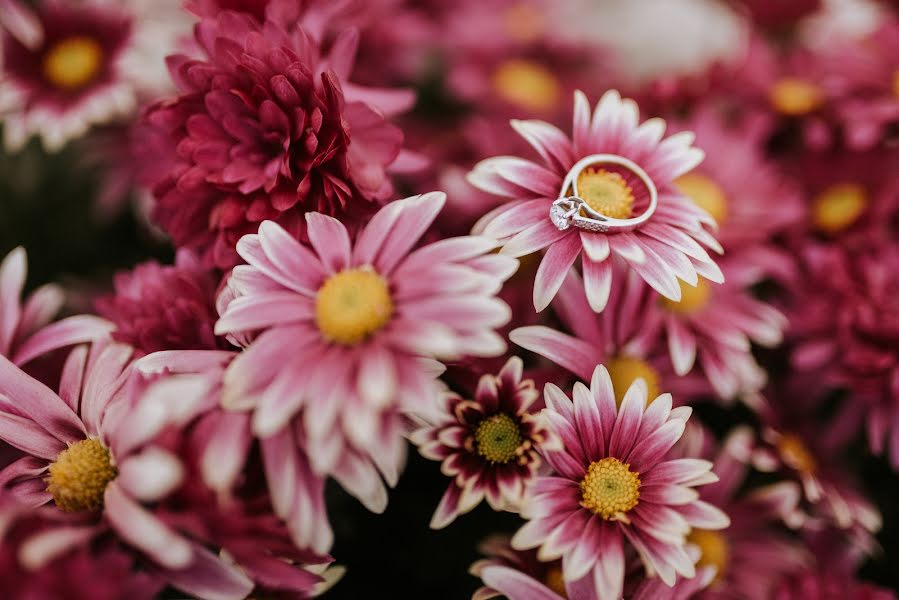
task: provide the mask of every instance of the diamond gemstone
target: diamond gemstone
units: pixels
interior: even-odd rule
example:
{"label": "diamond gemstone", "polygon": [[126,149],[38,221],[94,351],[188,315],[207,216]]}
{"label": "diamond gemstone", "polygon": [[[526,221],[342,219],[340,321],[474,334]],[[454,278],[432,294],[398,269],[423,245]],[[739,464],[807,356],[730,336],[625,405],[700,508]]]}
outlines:
{"label": "diamond gemstone", "polygon": [[567,230],[571,225],[570,219],[566,216],[567,210],[558,204],[554,204],[550,207],[549,215],[552,222],[559,230]]}

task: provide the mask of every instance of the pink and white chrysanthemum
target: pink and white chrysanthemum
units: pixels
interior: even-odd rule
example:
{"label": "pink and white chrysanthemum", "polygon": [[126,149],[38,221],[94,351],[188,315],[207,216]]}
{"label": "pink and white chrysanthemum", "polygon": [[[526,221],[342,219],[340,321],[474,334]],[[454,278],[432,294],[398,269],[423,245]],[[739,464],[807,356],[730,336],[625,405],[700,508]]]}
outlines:
{"label": "pink and white chrysanthemum", "polygon": [[0,356],[0,438],[25,454],[0,472],[0,483],[24,503],[35,507],[53,502],[60,510],[94,517],[83,527],[66,529],[55,542],[62,545],[110,531],[124,543],[137,549],[168,582],[185,592],[203,598],[242,598],[252,590],[252,583],[241,570],[175,530],[145,507],[172,492],[183,481],[184,469],[179,457],[146,443],[166,427],[178,424],[198,411],[205,399],[206,382],[183,376],[155,382],[138,395],[126,393],[131,348],[120,344],[98,343],[74,348],[65,362],[58,395]]}
{"label": "pink and white chrysanthemum", "polygon": [[[495,536],[483,541],[478,550],[488,557],[474,563],[468,571],[486,584],[473,593],[472,600],[486,600],[503,597],[513,600],[598,600],[598,595],[590,572],[578,581],[566,581],[563,575],[561,559],[548,562],[539,561],[537,550],[515,550],[506,536]],[[682,600],[693,597],[696,592],[707,587],[714,576],[714,570],[706,567],[697,567],[697,576],[691,579],[680,579],[670,588],[656,577],[647,577],[635,553],[629,559],[625,574],[624,597],[633,600],[656,600],[663,597],[672,600]]]}
{"label": "pink and white chrysanthemum", "polygon": [[27,261],[25,249],[18,247],[9,253],[0,264],[0,354],[18,365],[22,365],[52,350],[93,340],[105,336],[113,327],[112,323],[92,315],[77,315],[50,323],[62,307],[64,300],[62,291],[57,285],[49,284],[39,287],[22,301],[22,295],[27,275]]}
{"label": "pink and white chrysanthemum", "polygon": [[[692,170],[704,157],[702,150],[692,147],[693,134],[684,132],[662,139],[666,123],[658,117],[640,124],[638,106],[631,100],[622,100],[617,91],[606,92],[592,113],[585,95],[575,93],[573,139],[550,124],[539,121],[512,121],[513,127],[536,149],[543,164],[516,157],[496,157],[480,162],[469,175],[470,182],[481,189],[510,199],[475,225],[478,232],[504,240],[503,254],[521,256],[547,248],[535,279],[534,306],[540,312],[550,303],[579,255],[591,308],[598,313],[605,307],[612,284],[612,256],[621,259],[661,294],[675,301],[681,298],[679,279],[694,285],[700,275],[720,284],[723,276],[703,245],[720,252],[721,247],[705,227],[714,227],[714,218],[693,203],[673,185],[674,180]],[[650,219],[632,232],[590,232],[574,227],[559,229],[550,218],[550,208],[555,200],[568,192],[561,189],[564,179],[576,162],[595,153],[623,158],[640,168],[645,176],[622,164],[600,161],[584,169],[577,178],[580,196],[588,206],[605,216],[623,219],[637,217],[649,208],[651,190],[644,177],[658,190],[658,207]]]}
{"label": "pink and white chrysanthemum", "polygon": [[693,458],[666,460],[665,455],[681,437],[692,410],[688,407],[672,408],[671,394],[663,394],[647,403],[647,387],[641,378],[631,385],[618,408],[612,382],[606,369],[600,365],[594,371],[590,388],[579,382],[574,385],[573,401],[554,385],[546,385],[545,398],[551,431],[560,437],[564,449],[543,455],[556,474],[536,478],[526,514],[532,518],[513,537],[512,546],[520,550],[540,546],[538,557],[542,560],[562,559],[564,580],[576,581],[591,573],[597,596],[602,600],[621,598],[625,572],[625,539],[638,552],[648,575],[656,575],[670,587],[679,575],[690,579],[696,575],[695,566],[685,547],[690,528],[717,530],[728,526],[729,520],[721,510],[700,500],[696,486],[717,481],[710,462]]}
{"label": "pink and white chrysanthemum", "polygon": [[[685,122],[677,124],[678,129],[694,132],[697,144],[706,152],[705,159],[697,168],[675,180],[674,184],[683,194],[714,217],[718,226],[716,237],[730,255],[736,250],[751,245],[767,242],[775,235],[800,222],[804,215],[801,193],[793,181],[787,178],[765,154],[766,136],[770,133],[762,120],[746,118],[732,125],[718,109],[704,104]],[[731,160],[736,153],[742,160]]]}
{"label": "pink and white chrysanthemum", "polygon": [[678,375],[686,375],[699,363],[703,373],[720,398],[730,401],[738,396],[758,391],[765,384],[767,377],[752,355],[751,344],[755,343],[765,347],[774,347],[781,343],[787,324],[786,317],[772,306],[751,296],[750,288],[764,277],[764,270],[751,260],[754,255],[748,255],[745,261],[739,254],[733,259],[727,259],[721,263],[728,280],[723,285],[715,286],[701,278],[695,286],[682,285],[682,296],[679,302],[662,299],[650,308],[661,311],[661,328],[666,339],[673,368]]}
{"label": "pink and white chrysanthemum", "polygon": [[612,289],[606,310],[599,314],[591,314],[580,278],[571,271],[551,305],[566,333],[543,325],[518,327],[509,333],[510,341],[557,364],[581,380],[589,380],[596,364],[603,364],[610,374],[619,402],[623,399],[624,393],[638,377],[644,380],[652,398],[664,389],[670,390],[681,404],[716,394],[704,377],[693,372],[681,377],[674,371],[667,350],[655,332],[662,326],[661,313],[653,305],[660,300],[656,294],[647,293],[647,285],[633,272],[621,273],[622,284]]}
{"label": "pink and white chrysanthemum", "polygon": [[800,508],[801,491],[794,481],[782,481],[743,492],[749,473],[749,464],[755,441],[753,432],[746,427],[734,429],[719,446],[709,431],[700,425],[690,422],[683,437],[671,452],[668,458],[698,456],[714,461],[713,470],[720,480],[702,488],[699,495],[702,500],[722,509],[730,518],[730,526],[724,531],[693,529],[687,541],[699,551],[697,566],[714,568],[715,576],[708,589],[700,597],[706,600],[722,600],[736,596],[757,600],[765,600],[771,597],[771,590],[778,579],[801,571],[813,562],[811,555],[797,540],[786,535],[784,525],[799,527],[805,518]]}
{"label": "pink and white chrysanthemum", "polygon": [[306,216],[311,248],[306,247],[273,222],[263,222],[258,233],[241,238],[236,250],[250,264],[235,267],[219,299],[220,318],[215,331],[246,347],[225,372],[224,404],[253,409],[253,432],[264,439],[280,432],[301,412],[309,455],[317,473],[328,474],[344,452],[355,448],[372,458],[390,483],[395,481],[404,458],[399,411],[420,411],[438,393],[434,378],[442,368],[434,359],[500,355],[505,349],[504,341],[494,330],[509,321],[509,307],[495,297],[505,279],[517,269],[516,259],[488,253],[497,246],[495,240],[474,236],[450,238],[412,250],[446,202],[443,193],[431,193],[390,203],[379,211],[351,244],[347,229],[337,220],[314,212]]}
{"label": "pink and white chrysanthemum", "polygon": [[83,135],[92,127],[129,116],[135,111],[140,98],[158,94],[161,90],[159,74],[163,67],[163,58],[175,45],[179,36],[188,30],[192,21],[179,10],[178,3],[167,0],[150,3],[131,1],[114,2],[45,0],[37,3],[33,10],[20,8],[29,27],[24,31],[19,27],[0,33],[2,70],[0,74],[0,118],[4,125],[4,140],[7,150],[19,150],[32,135],[39,135],[46,150],[56,151],[69,141]]}
{"label": "pink and white chrysanthemum", "polygon": [[425,458],[442,461],[441,471],[452,479],[431,521],[431,528],[441,528],[452,522],[457,516],[474,508],[485,498],[493,510],[519,511],[526,497],[526,490],[541,464],[539,450],[552,443],[545,424],[533,406],[539,395],[532,380],[522,380],[523,364],[520,358],[512,356],[496,376],[485,374],[480,378],[474,399],[468,400],[448,391],[441,396],[439,410],[435,416],[423,415],[427,424],[411,433],[411,439]]}

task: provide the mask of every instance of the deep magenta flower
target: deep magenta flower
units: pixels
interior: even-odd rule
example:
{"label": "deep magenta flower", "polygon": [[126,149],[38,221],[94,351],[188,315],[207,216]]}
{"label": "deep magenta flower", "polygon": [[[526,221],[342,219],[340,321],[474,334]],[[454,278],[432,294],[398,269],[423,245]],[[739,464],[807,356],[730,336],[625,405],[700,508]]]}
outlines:
{"label": "deep magenta flower", "polygon": [[647,404],[647,387],[641,378],[629,387],[619,409],[609,373],[600,364],[594,372],[590,388],[579,382],[574,385],[573,401],[552,383],[545,387],[546,412],[552,430],[562,441],[563,450],[543,454],[555,473],[535,480],[526,514],[532,518],[514,535],[512,545],[517,549],[539,548],[538,557],[542,560],[562,559],[564,581],[576,581],[591,573],[599,599],[620,599],[625,575],[625,539],[638,552],[648,574],[655,574],[670,587],[675,584],[677,575],[692,579],[697,571],[684,546],[691,528],[715,530],[727,527],[729,520],[721,510],[701,500],[695,486],[717,481],[708,461],[690,458],[666,460],[665,455],[681,437],[692,410],[688,407],[672,408],[670,394],[662,394]]}
{"label": "deep magenta flower", "polygon": [[[547,307],[579,255],[591,308],[598,313],[605,307],[612,284],[612,258],[621,259],[661,294],[677,302],[681,296],[678,278],[693,285],[700,276],[721,283],[723,276],[702,245],[720,252],[722,248],[705,227],[714,227],[714,219],[673,186],[673,180],[695,168],[703,159],[703,151],[692,147],[693,135],[685,131],[662,140],[666,122],[657,118],[639,124],[639,111],[633,100],[622,100],[617,91],[607,92],[592,112],[584,94],[575,94],[573,139],[550,124],[539,121],[513,121],[513,127],[536,149],[543,164],[515,157],[496,157],[480,162],[469,175],[470,182],[478,188],[510,199],[481,219],[475,230],[505,241],[502,252],[517,257],[548,248],[535,279],[534,304],[538,312]],[[612,156],[584,169],[577,177],[582,199],[593,209],[608,217],[627,219],[644,213],[649,205],[653,185],[658,193],[658,208],[648,220],[633,231],[590,232],[576,227],[560,228],[550,219],[550,208],[555,200],[567,194],[561,185],[575,163],[591,155]],[[620,163],[622,158],[639,169]]]}
{"label": "deep magenta flower", "polygon": [[111,333],[115,340],[129,344],[142,354],[165,350],[188,350],[215,349],[227,346],[226,342],[214,335],[213,330],[216,319],[215,299],[218,283],[217,273],[205,268],[190,252],[182,251],[177,254],[175,265],[162,265],[152,260],[138,265],[132,271],[118,273],[114,279],[115,293],[96,299],[97,312],[114,323],[117,328]]}
{"label": "deep magenta flower", "polygon": [[384,118],[409,106],[413,97],[354,86],[347,82],[358,42],[357,32],[349,29],[337,37],[326,56],[318,42],[301,27],[287,29],[268,19],[262,24],[249,14],[225,11],[203,19],[196,29],[196,39],[205,54],[200,60],[181,55],[168,59],[180,96],[151,106],[144,115],[142,132],[136,141],[150,164],[145,175],[156,196],[155,218],[179,246],[187,246],[200,253],[205,263],[228,269],[238,261],[234,248],[240,236],[255,232],[262,220],[274,220],[293,233],[303,230],[303,212],[317,211],[351,220],[368,216],[392,195],[393,187],[386,171],[398,158],[403,140],[402,132]]}
{"label": "deep magenta flower", "polygon": [[805,277],[796,300],[788,313],[791,323],[791,333],[796,341],[792,365],[810,374],[816,374],[831,387],[848,390],[855,407],[866,412],[869,444],[874,452],[886,454],[894,468],[899,469],[899,245],[890,242],[878,243],[869,238],[858,247],[841,247],[808,242],[802,252]]}
{"label": "deep magenta flower", "polygon": [[442,394],[436,415],[423,414],[428,423],[412,433],[411,438],[423,456],[442,462],[441,471],[452,479],[431,521],[431,528],[441,528],[452,522],[457,516],[474,508],[485,498],[493,509],[519,511],[526,497],[526,490],[541,465],[539,451],[550,446],[553,440],[537,410],[533,406],[539,395],[532,380],[522,380],[523,364],[520,358],[512,356],[496,376],[485,374],[480,379],[473,400],[467,400],[449,391]]}

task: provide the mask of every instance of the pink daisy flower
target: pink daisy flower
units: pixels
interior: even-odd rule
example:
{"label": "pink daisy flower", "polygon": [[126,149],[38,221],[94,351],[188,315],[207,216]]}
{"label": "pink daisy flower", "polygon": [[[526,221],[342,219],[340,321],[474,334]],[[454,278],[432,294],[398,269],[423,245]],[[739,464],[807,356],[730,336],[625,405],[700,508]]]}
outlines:
{"label": "pink daisy flower", "polygon": [[0,119],[4,124],[4,142],[8,151],[20,150],[32,135],[39,135],[47,151],[57,151],[69,141],[82,136],[92,127],[127,117],[134,113],[140,99],[157,95],[167,87],[160,79],[164,55],[174,48],[180,35],[186,33],[191,23],[175,1],[170,0],[148,3],[137,0],[106,2],[99,0],[41,0],[32,9],[19,6],[9,14],[16,17],[10,31],[0,31],[0,63]]}
{"label": "pink daisy flower", "polygon": [[739,255],[722,263],[723,271],[727,276],[727,281],[717,287],[700,278],[695,286],[682,285],[682,296],[679,302],[662,299],[651,307],[662,314],[661,325],[675,372],[679,375],[686,375],[698,361],[705,376],[720,398],[730,401],[738,396],[758,391],[767,381],[766,373],[756,362],[751,351],[751,343],[771,348],[780,344],[787,325],[786,317],[770,305],[753,297],[750,290],[766,276],[751,252],[744,261]]}
{"label": "pink daisy flower", "polygon": [[180,96],[151,106],[144,115],[140,142],[149,164],[145,177],[157,200],[154,217],[179,246],[187,246],[199,252],[207,264],[229,269],[238,261],[234,248],[241,235],[254,233],[263,220],[274,220],[295,234],[303,230],[302,213],[312,210],[357,219],[369,216],[377,206],[392,197],[393,186],[387,171],[396,163],[403,143],[402,132],[384,117],[405,110],[413,101],[412,93],[365,88],[347,83],[358,44],[358,34],[350,29],[337,36],[326,55],[319,43],[294,20],[291,26],[270,20],[261,23],[248,14],[227,11],[202,19],[195,36],[205,55],[201,60],[178,54],[168,60]]}
{"label": "pink daisy flower", "polygon": [[[746,246],[770,241],[772,237],[801,222],[805,214],[799,189],[765,154],[768,130],[758,119],[746,118],[735,124],[728,123],[720,111],[710,105],[701,105],[687,121],[678,124],[678,129],[694,132],[697,144],[705,150],[705,158],[699,166],[675,180],[674,185],[687,197],[714,217],[718,227],[716,238],[730,254]],[[735,152],[742,158],[738,161],[731,160]]]}
{"label": "pink daisy flower", "polygon": [[206,382],[184,376],[154,383],[139,394],[128,393],[125,388],[131,349],[123,345],[97,342],[89,350],[82,345],[71,352],[64,366],[58,395],[0,356],[0,438],[25,454],[0,472],[0,482],[26,505],[38,506],[52,502],[61,510],[93,517],[85,526],[66,530],[60,543],[86,539],[109,530],[124,543],[137,549],[165,579],[180,590],[201,598],[243,598],[254,586],[239,568],[227,563],[198,543],[174,530],[144,506],[167,496],[182,482],[185,470],[178,456],[147,443],[168,426],[182,424],[202,409]]}
{"label": "pink daisy flower", "polygon": [[[372,457],[389,482],[395,482],[404,457],[399,411],[420,411],[437,394],[434,378],[443,368],[432,359],[502,355],[506,344],[495,331],[510,318],[509,307],[494,296],[517,267],[516,259],[489,253],[497,242],[478,236],[451,238],[411,250],[442,209],[446,196],[437,192],[393,202],[382,208],[360,232],[353,245],[344,224],[326,215],[311,213],[306,216],[311,248],[304,246],[275,223],[264,221],[258,234],[243,237],[236,250],[250,264],[235,267],[218,301],[221,315],[215,331],[246,347],[225,372],[224,405],[253,409],[253,433],[265,439],[280,432],[301,412],[303,436],[316,473],[328,474],[346,449]],[[289,357],[283,355],[285,346],[293,349]]]}
{"label": "pink daisy flower", "polygon": [[[566,581],[563,576],[561,560],[545,562],[539,560],[537,550],[520,551],[511,547],[509,539],[503,536],[496,536],[487,539],[478,549],[488,557],[478,561],[471,566],[470,573],[483,581],[485,585],[476,591],[471,600],[487,600],[499,597],[505,597],[511,600],[597,600],[598,596],[590,573],[578,581]],[[639,562],[631,557],[625,574],[624,597],[630,600],[651,600],[662,598],[677,600],[691,598],[710,583],[714,575],[714,569],[698,567],[696,577],[689,579],[679,579],[672,588],[655,578],[647,578]]]}
{"label": "pink daisy flower", "polygon": [[512,545],[517,549],[540,548],[538,556],[542,561],[562,557],[564,581],[576,581],[591,573],[597,596],[602,599],[620,599],[625,575],[625,539],[638,552],[648,575],[656,575],[669,586],[675,585],[677,575],[691,579],[697,573],[685,546],[690,527],[717,530],[728,526],[728,517],[717,508],[700,500],[694,487],[717,480],[708,461],[693,459],[664,460],[666,455],[683,433],[692,410],[688,407],[672,408],[670,394],[661,395],[647,403],[647,386],[641,379],[630,386],[619,409],[609,372],[600,365],[594,372],[589,389],[579,382],[574,385],[573,401],[552,383],[545,386],[546,414],[552,430],[562,440],[563,450],[543,454],[556,474],[536,478],[527,512],[531,519],[513,536]]}
{"label": "pink daisy flower", "polygon": [[40,286],[22,301],[22,295],[27,275],[27,261],[25,249],[18,247],[9,253],[0,264],[0,355],[5,356],[20,366],[52,350],[90,341],[105,336],[112,328],[112,323],[92,315],[78,315],[50,323],[62,307],[64,302],[63,292],[58,286],[51,284]]}
{"label": "pink daisy flower", "polygon": [[794,527],[801,524],[803,516],[799,507],[802,492],[794,481],[784,481],[745,491],[744,486],[750,473],[749,466],[754,445],[754,433],[744,426],[733,430],[719,446],[704,427],[690,423],[682,439],[668,457],[702,456],[713,461],[713,470],[720,480],[700,489],[700,499],[722,509],[730,519],[730,526],[721,532],[693,528],[687,541],[699,551],[697,567],[714,567],[714,578],[708,589],[697,597],[705,599],[722,600],[736,596],[757,600],[767,600],[775,583],[782,577],[800,572],[813,562],[811,555],[798,541],[784,532],[784,524]]}
{"label": "pink daisy flower", "polygon": [[760,471],[777,473],[799,482],[806,502],[804,507],[812,520],[810,527],[833,527],[840,531],[845,546],[847,542],[862,551],[872,553],[877,546],[873,536],[882,528],[882,518],[879,509],[865,496],[863,487],[844,466],[847,446],[858,430],[859,423],[864,417],[853,402],[844,402],[832,418],[822,418],[819,413],[826,389],[818,377],[810,374],[798,374],[773,390],[771,399],[757,398],[754,406],[762,421],[761,443],[752,450],[752,464]]}
{"label": "pink daisy flower", "polygon": [[215,349],[228,346],[227,342],[215,336],[213,330],[217,315],[214,301],[219,281],[216,273],[207,269],[188,251],[179,251],[174,265],[169,266],[150,261],[136,266],[132,271],[118,273],[114,279],[115,293],[97,299],[95,303],[98,313],[115,323],[116,329],[112,333],[113,338],[130,345],[143,354],[164,350]]}
{"label": "pink daisy flower", "polygon": [[[640,125],[638,109],[632,100],[623,100],[615,90],[604,94],[592,115],[585,95],[575,93],[573,140],[551,125],[538,121],[513,121],[512,126],[536,149],[544,164],[514,157],[495,157],[479,163],[469,175],[472,185],[510,200],[485,216],[475,230],[505,241],[502,253],[518,257],[546,248],[546,252],[535,279],[534,304],[538,312],[546,308],[559,289],[568,271],[580,254],[585,288],[592,309],[598,313],[605,307],[612,284],[612,256],[621,259],[662,295],[676,301],[682,296],[677,278],[694,285],[700,275],[720,284],[724,277],[702,245],[721,251],[719,245],[705,227],[714,227],[714,220],[673,186],[673,181],[702,162],[703,152],[691,146],[694,135],[684,132],[663,140],[665,121],[655,118]],[[562,189],[565,178],[572,174],[581,199],[591,210],[606,217],[625,220],[650,215],[632,231],[610,230],[604,233],[570,226],[570,222],[550,217],[556,199],[570,195],[570,189]],[[576,172],[571,172],[578,162],[595,155],[596,159]],[[657,209],[651,209],[657,196]]]}
{"label": "pink daisy flower", "polygon": [[481,376],[473,401],[448,391],[442,395],[437,416],[423,415],[427,424],[414,431],[409,437],[427,459],[442,461],[441,471],[452,479],[431,521],[431,528],[442,528],[452,522],[458,515],[473,510],[485,497],[493,510],[518,511],[525,499],[526,490],[541,464],[539,449],[551,446],[551,439],[544,423],[533,406],[539,395],[532,380],[522,380],[523,364],[520,358],[512,356],[496,376],[488,374]]}
{"label": "pink daisy flower", "polygon": [[510,341],[555,363],[581,380],[589,380],[597,364],[603,364],[610,373],[619,403],[632,383],[640,377],[644,380],[653,398],[664,389],[672,390],[679,402],[688,402],[714,394],[714,389],[703,376],[692,373],[685,376],[677,376],[666,348],[656,333],[662,325],[662,313],[652,305],[659,301],[658,295],[647,293],[647,286],[634,272],[622,273],[623,283],[611,290],[607,309],[597,315],[592,315],[579,277],[571,272],[553,302],[553,309],[566,333],[543,325],[519,327],[509,332]]}

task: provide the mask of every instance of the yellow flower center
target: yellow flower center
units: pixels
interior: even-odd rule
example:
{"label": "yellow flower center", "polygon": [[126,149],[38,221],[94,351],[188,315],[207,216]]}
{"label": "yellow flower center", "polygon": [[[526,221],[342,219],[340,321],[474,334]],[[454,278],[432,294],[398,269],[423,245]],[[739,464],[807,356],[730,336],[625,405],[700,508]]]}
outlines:
{"label": "yellow flower center", "polygon": [[96,510],[102,506],[104,493],[107,486],[117,475],[117,470],[111,463],[109,451],[98,439],[86,439],[73,444],[59,454],[56,460],[49,467],[48,485],[47,489],[60,509],[70,512]]}
{"label": "yellow flower center", "polygon": [[561,95],[561,87],[556,78],[549,70],[542,66],[533,62],[519,59],[512,59],[502,63],[493,74],[493,86],[496,93],[505,101],[535,112],[548,111],[557,105]]}
{"label": "yellow flower center", "polygon": [[58,87],[68,91],[76,90],[91,82],[99,73],[102,65],[103,57],[103,50],[99,43],[92,38],[81,36],[75,36],[61,40],[50,48],[43,57],[43,73],[47,81]]}
{"label": "yellow flower center", "polygon": [[584,200],[589,207],[601,214],[612,218],[625,219],[631,217],[634,202],[634,198],[632,190],[625,180],[619,173],[588,167],[579,174],[577,180],[578,196]]}
{"label": "yellow flower center", "polygon": [[369,268],[345,269],[329,277],[319,290],[316,299],[316,323],[324,338],[335,343],[346,345],[356,345],[386,325],[393,314],[393,305],[387,282],[378,274]]}
{"label": "yellow flower center", "polygon": [[827,233],[834,233],[844,230],[854,224],[864,212],[868,204],[867,194],[863,186],[851,183],[841,183],[830,186],[816,197],[813,204],[812,217],[814,224],[818,229]]}
{"label": "yellow flower center", "polygon": [[725,536],[721,533],[716,531],[700,529],[693,529],[689,535],[687,541],[697,546],[700,550],[701,554],[698,563],[698,567],[705,567],[710,566],[715,567],[717,572],[714,581],[719,581],[723,579],[727,569],[730,552],[729,545]]}
{"label": "yellow flower center", "polygon": [[544,578],[545,585],[551,590],[562,597],[567,599],[567,594],[562,569],[558,566],[553,566],[548,569]]}
{"label": "yellow flower center", "polygon": [[640,483],[639,474],[631,471],[628,464],[623,463],[615,458],[608,457],[591,463],[585,476],[580,485],[582,496],[581,505],[606,520],[628,520],[624,515],[638,504]]}
{"label": "yellow flower center", "polygon": [[674,185],[695,204],[710,214],[720,226],[725,220],[728,213],[728,206],[727,197],[721,187],[710,178],[698,173],[688,173],[675,180]]}
{"label": "yellow flower center", "polygon": [[816,460],[799,437],[793,434],[784,434],[779,439],[776,444],[778,450],[783,461],[789,466],[801,472],[809,474],[816,471],[817,465]]}
{"label": "yellow flower center", "polygon": [[647,385],[648,391],[648,402],[652,402],[660,393],[660,377],[656,370],[646,362],[640,359],[627,356],[618,356],[613,358],[605,365],[609,373],[616,396],[616,401],[619,407],[628,389],[637,378],[643,378]]}
{"label": "yellow flower center", "polygon": [[525,4],[517,4],[506,9],[503,14],[503,20],[505,28],[507,34],[512,40],[523,43],[533,42],[539,39],[544,30],[544,20],[543,15],[540,10],[531,5]]}
{"label": "yellow flower center", "polygon": [[824,94],[817,85],[799,78],[788,77],[778,80],[769,91],[769,99],[773,107],[781,113],[791,116],[800,116],[808,113],[819,107],[824,101]]}
{"label": "yellow flower center", "polygon": [[701,311],[708,303],[711,293],[711,287],[706,279],[700,278],[695,286],[679,280],[682,295],[680,301],[675,301],[662,297],[660,301],[663,307],[672,312],[683,315],[689,315]]}
{"label": "yellow flower center", "polygon": [[500,413],[485,419],[478,425],[475,435],[475,439],[477,443],[477,452],[487,460],[494,463],[507,463],[515,457],[522,440],[518,425],[510,416]]}

